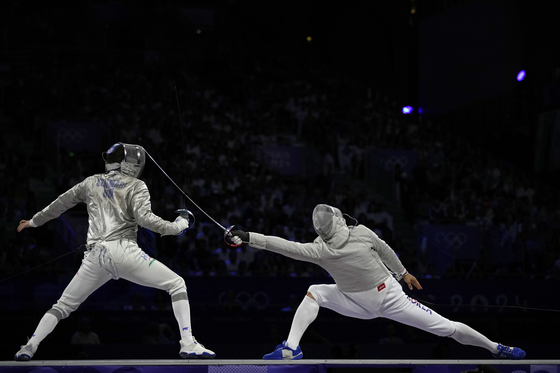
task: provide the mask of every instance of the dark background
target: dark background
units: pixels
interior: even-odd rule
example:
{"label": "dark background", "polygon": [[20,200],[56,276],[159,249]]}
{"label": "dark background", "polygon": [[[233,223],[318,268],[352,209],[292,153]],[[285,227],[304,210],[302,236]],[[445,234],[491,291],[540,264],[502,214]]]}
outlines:
{"label": "dark background", "polygon": [[[103,170],[99,154],[126,136],[145,147],[205,210],[225,224],[281,236],[295,229],[295,240],[314,239],[309,219],[314,203],[337,204],[350,213],[365,199],[375,202],[374,212],[392,215],[393,225],[370,221],[422,282],[426,291],[412,296],[436,304],[431,307],[451,319],[467,323],[494,340],[527,349],[529,358],[556,358],[558,350],[558,288],[560,250],[558,232],[558,158],[554,149],[555,111],[560,108],[557,2],[388,0],[378,1],[176,1],[5,1],[0,4],[0,121],[2,125],[2,256],[0,277],[3,359],[10,360],[46,310],[54,303],[80,263],[82,248],[56,260],[83,243],[85,208],[79,206],[45,227],[16,235],[17,220],[27,219],[84,176]],[[154,164],[148,164],[144,177],[152,194],[154,212],[173,220],[173,209],[183,203],[197,215],[197,227],[181,239],[156,237],[141,229],[141,247],[185,277],[191,302],[196,337],[221,358],[259,358],[287,337],[294,309],[310,284],[332,282],[324,271],[264,253],[246,276],[220,269],[214,250],[228,251],[214,225],[167,182]],[[169,345],[149,342],[147,336],[157,328],[176,328],[171,309],[156,303],[156,292],[119,281],[99,290],[42,343],[36,359],[113,358],[175,358],[179,346],[172,337]],[[324,309],[301,343],[306,357],[489,358],[487,351],[457,344],[383,320],[351,320]],[[476,260],[451,258],[452,265],[434,274],[426,259],[439,251],[421,244],[427,224],[483,227]],[[345,138],[352,149],[392,149],[414,151],[423,162],[404,181],[356,155],[347,170],[335,149]],[[283,108],[290,97],[327,96],[325,103],[303,105],[319,111],[318,120],[299,124],[295,113]],[[288,175],[264,160],[260,149],[274,146],[299,148]],[[464,194],[473,215],[423,213],[447,195]],[[521,259],[501,261],[489,237],[505,237],[510,218],[519,232],[510,247]],[[70,336],[86,316],[102,341],[102,345],[70,345]],[[533,199],[500,192],[505,175],[536,192]],[[227,182],[237,176],[241,184],[234,192],[213,193],[209,180]],[[388,325],[393,325],[405,346],[380,346]],[[260,209],[272,191],[282,190],[283,203]],[[288,219],[279,212],[292,195],[298,212]],[[502,170],[498,189],[488,186],[491,167]],[[432,159],[445,158],[445,173],[437,182],[429,176],[440,172]],[[323,161],[330,153],[334,158],[334,171],[323,171]],[[482,209],[492,205],[495,214],[485,224]],[[411,104],[415,112],[405,117],[399,108]],[[208,182],[197,189],[190,182],[199,178]],[[244,118],[242,122],[226,119],[225,112]],[[524,81],[514,79],[521,69],[528,71]],[[201,154],[183,152],[198,145],[202,147]],[[547,308],[557,312],[500,306]],[[398,183],[400,192],[400,202],[392,191]],[[149,131],[156,128],[162,141]],[[228,294],[238,300],[228,304]],[[229,125],[228,130],[210,125]]]}

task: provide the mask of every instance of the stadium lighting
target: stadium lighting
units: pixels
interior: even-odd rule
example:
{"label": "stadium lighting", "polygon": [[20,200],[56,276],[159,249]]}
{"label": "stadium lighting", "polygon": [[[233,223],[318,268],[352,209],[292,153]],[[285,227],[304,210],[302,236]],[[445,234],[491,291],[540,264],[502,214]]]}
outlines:
{"label": "stadium lighting", "polygon": [[406,106],[402,108],[402,113],[404,114],[408,114],[412,113],[413,109],[411,106]]}
{"label": "stadium lighting", "polygon": [[525,78],[526,74],[525,70],[521,70],[517,75],[517,81],[521,81]]}

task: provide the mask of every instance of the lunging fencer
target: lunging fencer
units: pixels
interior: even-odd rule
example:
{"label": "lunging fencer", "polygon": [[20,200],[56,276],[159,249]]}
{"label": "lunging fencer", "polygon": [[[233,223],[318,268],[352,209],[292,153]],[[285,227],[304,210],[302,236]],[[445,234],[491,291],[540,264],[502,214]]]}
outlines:
{"label": "lunging fencer", "polygon": [[90,176],[61,195],[43,210],[35,214],[31,220],[21,220],[17,229],[18,233],[27,228],[41,226],[81,202],[87,205],[89,227],[87,235],[87,248],[80,267],[58,301],[43,316],[31,338],[15,355],[15,360],[24,361],[30,360],[34,356],[41,341],[54,330],[59,321],[67,317],[96,290],[110,280],[122,278],[137,284],[167,291],[171,297],[172,308],[180,330],[180,357],[185,358],[213,358],[216,354],[196,341],[192,333],[190,307],[185,282],[182,278],[163,264],[142,251],[136,242],[138,225],[162,235],[179,235],[190,226],[189,216],[182,213],[174,222],[166,221],[152,212],[149,191],[144,181],[139,179],[145,165],[145,150],[139,145],[116,143],[103,155],[106,172]]}
{"label": "lunging fencer", "polygon": [[307,328],[317,317],[320,307],[325,307],[345,316],[362,319],[371,319],[382,317],[408,325],[442,337],[450,337],[462,344],[485,348],[497,358],[522,359],[526,356],[524,351],[515,347],[510,347],[494,342],[465,324],[459,322],[451,321],[406,295],[398,281],[402,279],[411,288],[423,289],[417,279],[406,270],[393,250],[371,230],[363,225],[347,226],[345,219],[339,209],[325,204],[319,204],[314,209],[312,217],[313,226],[318,236],[312,243],[297,243],[277,237],[239,230],[232,230],[232,241],[237,244],[246,243],[253,247],[281,254],[293,259],[311,262],[324,268],[334,279],[336,284],[311,285],[296,311],[287,340],[278,345],[274,351],[262,357],[266,360],[296,360],[304,357],[299,343]]}

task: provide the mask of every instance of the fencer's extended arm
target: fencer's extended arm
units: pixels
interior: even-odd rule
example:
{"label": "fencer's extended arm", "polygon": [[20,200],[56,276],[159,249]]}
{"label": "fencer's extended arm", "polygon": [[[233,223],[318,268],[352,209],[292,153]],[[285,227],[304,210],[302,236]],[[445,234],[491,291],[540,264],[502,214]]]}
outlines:
{"label": "fencer's extended arm", "polygon": [[134,210],[134,215],[138,224],[139,225],[163,236],[168,235],[177,235],[189,227],[188,220],[181,217],[177,218],[174,222],[170,222],[161,218],[152,212],[149,190],[144,182],[139,182],[135,190],[132,198],[132,202]]}
{"label": "fencer's extended arm", "polygon": [[320,259],[321,247],[318,243],[299,243],[287,240],[279,237],[271,236],[266,236],[262,234],[251,232],[249,232],[249,243],[252,247],[278,253],[293,259],[311,262],[315,262]]}
{"label": "fencer's extended arm", "polygon": [[85,180],[84,182],[79,183],[61,195],[49,205],[39,212],[38,212],[33,216],[32,221],[36,226],[40,226],[51,220],[56,218],[69,209],[81,202],[85,202]]}

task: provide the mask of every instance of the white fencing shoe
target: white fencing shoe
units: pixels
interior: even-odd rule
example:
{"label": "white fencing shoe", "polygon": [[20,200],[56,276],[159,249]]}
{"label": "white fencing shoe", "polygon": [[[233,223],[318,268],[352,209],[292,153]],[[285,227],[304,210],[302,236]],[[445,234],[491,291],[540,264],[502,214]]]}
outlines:
{"label": "white fencing shoe", "polygon": [[37,349],[37,347],[34,347],[30,345],[23,345],[19,351],[18,351],[14,357],[14,360],[19,361],[30,361]]}
{"label": "white fencing shoe", "polygon": [[199,343],[193,338],[193,342],[187,345],[186,343],[181,340],[180,343],[181,346],[180,355],[183,358],[213,358],[217,355],[213,351],[206,349],[203,345]]}

